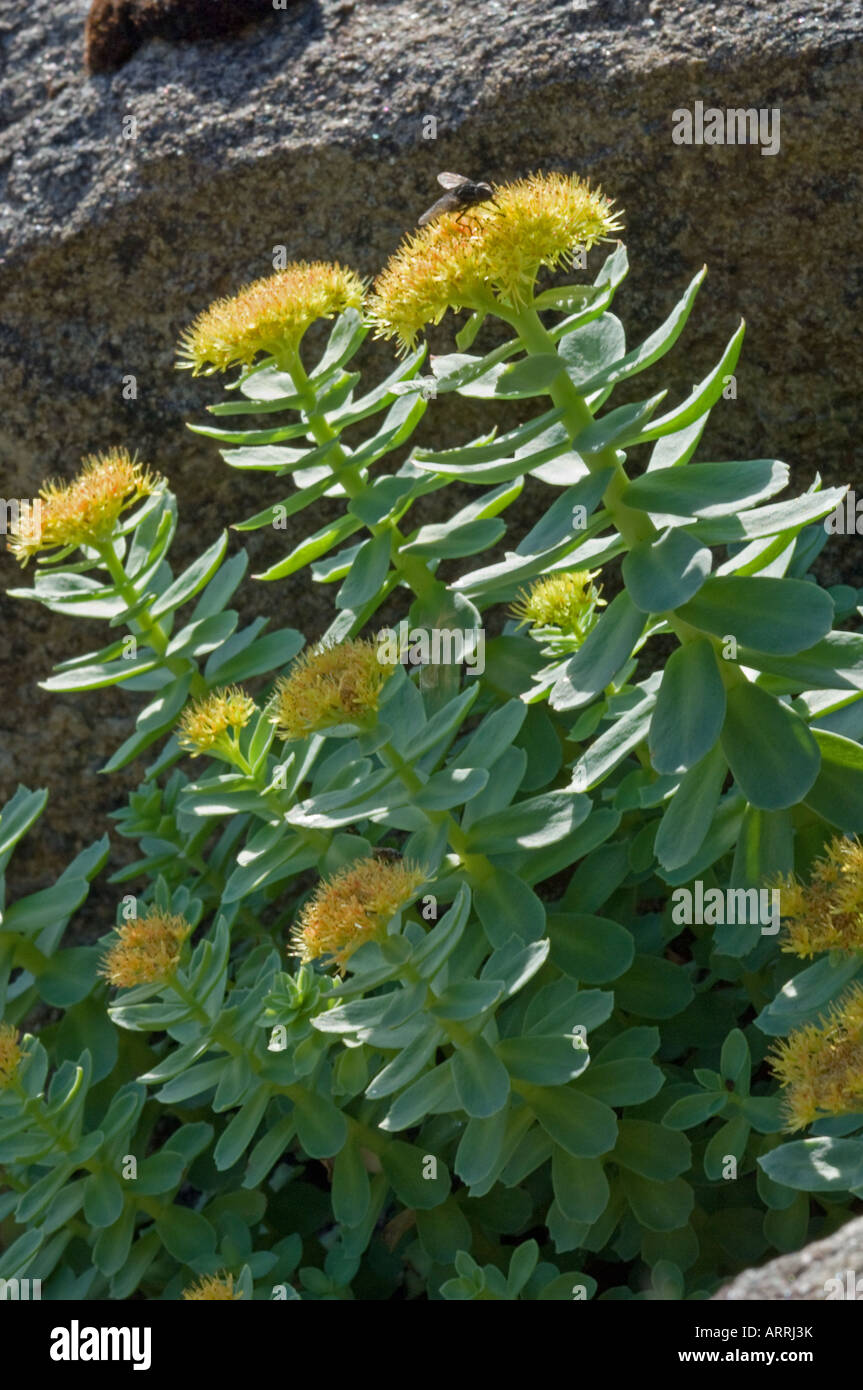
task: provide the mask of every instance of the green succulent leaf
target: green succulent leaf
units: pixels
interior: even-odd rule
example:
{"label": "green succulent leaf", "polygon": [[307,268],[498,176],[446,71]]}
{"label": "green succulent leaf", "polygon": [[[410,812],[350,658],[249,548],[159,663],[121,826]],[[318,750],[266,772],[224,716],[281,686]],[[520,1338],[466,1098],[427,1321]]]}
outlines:
{"label": "green succulent leaf", "polygon": [[697,596],[679,609],[679,617],[693,626],[723,639],[733,636],[740,644],[774,655],[794,655],[814,645],[831,630],[834,612],[832,601],[826,593],[813,585],[799,580],[762,577],[732,577],[712,577],[703,586]]}
{"label": "green succulent leaf", "polygon": [[650,725],[648,740],[651,762],[658,773],[669,774],[688,771],[708,755],[717,743],[725,720],[726,694],[716,656],[709,639],[701,638],[680,647],[671,655],[665,667]]}
{"label": "green succulent leaf", "polygon": [[572,1086],[549,1089],[520,1083],[519,1089],[527,1104],[551,1139],[568,1153],[577,1158],[595,1158],[610,1152],[616,1141],[618,1126],[613,1109],[599,1100],[575,1090]]}
{"label": "green succulent leaf", "polygon": [[710,575],[712,560],[711,551],[682,529],[668,529],[655,540],[642,542],[631,549],[623,561],[622,570],[628,593],[637,607],[645,613],[659,613],[678,608],[694,597]]}
{"label": "green succulent leaf", "polygon": [[795,1141],[781,1145],[758,1159],[758,1164],[771,1179],[789,1188],[811,1192],[844,1192],[863,1185],[863,1141],[822,1137]]}
{"label": "green succulent leaf", "polygon": [[764,810],[778,810],[792,806],[805,797],[812,787],[819,773],[821,758],[819,746],[809,728],[795,712],[758,687],[748,682],[728,690],[726,715],[721,736],[722,751],[740,789],[752,805]]}

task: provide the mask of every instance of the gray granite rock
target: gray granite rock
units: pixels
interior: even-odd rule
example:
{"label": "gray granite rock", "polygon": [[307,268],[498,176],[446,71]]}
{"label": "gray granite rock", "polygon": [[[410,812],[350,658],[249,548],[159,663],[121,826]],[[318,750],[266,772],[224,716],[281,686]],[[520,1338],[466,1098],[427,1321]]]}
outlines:
{"label": "gray granite rock", "polygon": [[[212,299],[271,269],[274,246],[284,245],[290,258],[338,258],[371,275],[431,200],[441,168],[499,181],[537,169],[575,169],[597,182],[623,206],[633,270],[617,301],[633,341],[657,324],[703,261],[711,268],[682,346],[635,385],[635,396],[667,383],[673,401],[710,368],[742,313],[749,323],[735,399],[717,406],[703,446],[702,458],[783,457],[803,487],[818,469],[831,481],[853,482],[856,402],[861,360],[857,234],[861,11],[844,0],[786,0],[781,6],[744,0],[529,0],[514,6],[501,0],[300,0],[231,39],[193,43],[147,42],[115,75],[87,77],[82,62],[87,0],[0,1],[0,454],[6,496],[31,496],[45,474],[73,475],[81,453],[123,442],[168,474],[180,498],[183,519],[175,558],[184,562],[223,527],[278,497],[273,488],[227,470],[214,447],[183,428],[221,389],[173,369],[178,332]],[[123,796],[123,782],[94,778],[107,725],[116,730],[141,698],[120,691],[58,699],[35,688],[53,662],[104,642],[102,634],[3,600],[10,663],[3,684],[0,730],[17,750],[19,778],[53,786],[44,833],[27,871],[39,882],[55,861],[101,832],[104,810]],[[768,158],[753,146],[681,146],[671,142],[672,112],[700,101],[720,107],[780,108],[781,148]],[[329,620],[330,596],[301,577],[247,591],[242,601],[317,635]],[[423,442],[451,443],[487,425],[489,407],[445,399],[423,421]],[[825,577],[863,583],[856,536],[832,546]],[[282,554],[292,535],[251,535],[253,570]],[[523,524],[535,515],[539,487],[523,497]],[[368,354],[372,371],[390,360],[380,343]],[[137,400],[123,400],[123,376],[137,378]]]}
{"label": "gray granite rock", "polygon": [[714,1295],[714,1301],[801,1301],[838,1301],[844,1299],[863,1302],[863,1217],[846,1224],[828,1238],[809,1244],[800,1250],[772,1261],[758,1268],[745,1271]]}

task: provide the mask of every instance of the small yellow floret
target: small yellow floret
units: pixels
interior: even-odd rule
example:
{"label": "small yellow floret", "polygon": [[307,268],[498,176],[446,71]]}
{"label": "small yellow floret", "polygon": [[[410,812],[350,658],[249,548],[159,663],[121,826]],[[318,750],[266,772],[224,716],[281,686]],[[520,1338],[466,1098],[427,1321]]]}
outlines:
{"label": "small yellow floret", "polygon": [[381,337],[396,337],[404,349],[410,348],[425,325],[438,323],[448,309],[493,309],[495,299],[503,307],[517,311],[529,303],[539,268],[570,264],[578,251],[587,249],[621,227],[611,202],[574,175],[539,174],[495,188],[495,204],[476,205],[468,214],[447,213],[405,239],[376,280],[369,302],[369,316]]}
{"label": "small yellow floret", "polygon": [[184,709],[179,722],[178,743],[195,757],[224,745],[225,737],[229,730],[237,731],[246,725],[255,713],[257,708],[253,699],[238,687],[228,687],[213,692]]}
{"label": "small yellow floret", "polygon": [[537,628],[555,627],[565,634],[584,637],[597,606],[604,606],[605,601],[599,597],[601,590],[594,587],[592,581],[599,572],[581,571],[571,571],[552,574],[540,580],[527,592],[521,591],[511,608],[513,615],[521,619],[521,625],[528,624]]}
{"label": "small yellow floret", "polygon": [[58,547],[81,546],[104,540],[111,534],[121,514],[160,486],[163,480],[132,458],[125,449],[114,449],[106,453],[86,456],[80,474],[71,482],[49,481],[40,488],[40,501],[24,508],[12,528],[8,547],[24,566],[33,555]]}
{"label": "small yellow floret", "polygon": [[193,928],[182,916],[166,914],[154,907],[150,909],[145,917],[134,919],[116,928],[116,939],[109,948],[101,964],[99,973],[115,986],[126,988],[169,980],[179,964],[183,944]]}
{"label": "small yellow floret", "polygon": [[354,862],[320,885],[303,908],[291,937],[293,949],[305,963],[330,954],[341,966],[358,947],[368,941],[385,939],[388,924],[396,912],[414,897],[427,876],[420,866],[406,861],[388,862],[373,856]]}
{"label": "small yellow floret", "polygon": [[184,1289],[182,1296],[183,1300],[190,1301],[237,1301],[243,1298],[242,1292],[234,1290],[233,1275],[227,1272],[221,1275],[204,1275],[195,1283]]}
{"label": "small yellow floret", "polygon": [[190,366],[195,374],[225,370],[234,364],[251,364],[259,353],[278,357],[296,350],[307,328],[318,319],[333,317],[350,307],[361,309],[365,286],[354,272],[339,265],[325,262],[300,262],[244,286],[236,295],[217,300],[197,318],[181,339],[179,354],[182,366]]}
{"label": "small yellow floret", "polygon": [[288,676],[280,678],[276,684],[273,719],[280,737],[287,739],[301,739],[312,733],[346,723],[369,724],[373,721],[383,687],[395,669],[394,664],[380,659],[378,647],[372,641],[352,640],[330,645],[321,644],[302,654],[295,662]]}
{"label": "small yellow floret", "polygon": [[863,1112],[863,988],[857,984],[818,1023],[806,1025],[775,1045],[771,1059],[773,1072],[785,1089],[786,1129],[799,1130],[820,1117]]}
{"label": "small yellow floret", "polygon": [[836,836],[826,849],[823,857],[815,862],[807,885],[793,875],[779,877],[772,886],[779,887],[782,918],[787,920],[781,949],[805,959],[821,952],[836,949],[848,952],[863,952],[863,847],[857,839]]}

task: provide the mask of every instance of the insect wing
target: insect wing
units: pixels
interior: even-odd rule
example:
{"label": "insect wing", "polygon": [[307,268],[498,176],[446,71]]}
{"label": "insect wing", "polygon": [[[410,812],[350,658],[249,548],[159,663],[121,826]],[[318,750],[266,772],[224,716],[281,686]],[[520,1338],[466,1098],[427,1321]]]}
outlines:
{"label": "insect wing", "polygon": [[430,221],[446,212],[458,209],[461,201],[452,193],[447,193],[441,198],[419,218],[418,223],[420,227],[427,225]]}
{"label": "insect wing", "polygon": [[437,175],[437,180],[442,187],[449,189],[456,189],[463,185],[470,185],[471,181],[463,176],[450,172],[444,172]]}

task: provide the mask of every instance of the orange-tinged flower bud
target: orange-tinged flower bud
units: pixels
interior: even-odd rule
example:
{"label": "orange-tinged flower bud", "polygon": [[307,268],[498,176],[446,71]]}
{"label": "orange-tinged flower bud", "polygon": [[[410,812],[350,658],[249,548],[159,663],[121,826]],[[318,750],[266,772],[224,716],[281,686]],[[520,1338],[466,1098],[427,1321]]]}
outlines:
{"label": "orange-tinged flower bud", "polygon": [[299,739],[344,723],[371,724],[375,717],[382,688],[395,669],[394,664],[381,660],[377,646],[367,640],[353,640],[330,645],[320,645],[302,654],[295,662],[288,676],[280,678],[276,685],[273,721],[281,738]]}
{"label": "orange-tinged flower bud", "polygon": [[116,939],[109,948],[98,971],[113,985],[125,988],[168,981],[179,965],[183,944],[193,928],[182,916],[165,914],[153,906],[145,917],[129,921],[116,929]]}
{"label": "orange-tinged flower bud", "polygon": [[352,863],[321,884],[303,908],[291,937],[293,949],[305,963],[330,954],[342,966],[358,947],[368,941],[385,939],[388,924],[397,911],[409,903],[426,879],[426,872],[418,865],[399,860],[391,862],[371,856]]}
{"label": "orange-tinged flower bud", "polygon": [[12,528],[8,547],[23,565],[35,554],[60,547],[76,547],[104,540],[110,536],[121,514],[161,486],[163,480],[134,459],[125,449],[114,449],[105,453],[86,456],[80,474],[71,482],[49,481],[40,489],[41,505],[26,508]]}
{"label": "orange-tinged flower bud", "polygon": [[13,1082],[24,1054],[19,1042],[19,1036],[16,1028],[9,1024],[0,1023],[0,1089],[8,1088]]}

